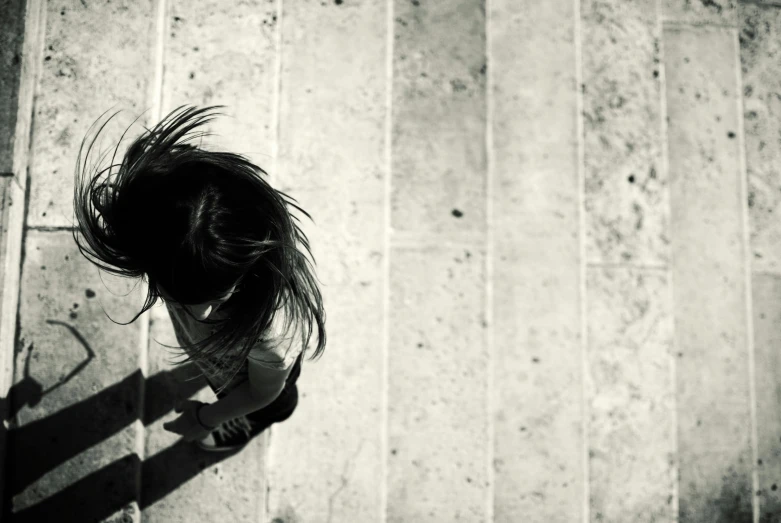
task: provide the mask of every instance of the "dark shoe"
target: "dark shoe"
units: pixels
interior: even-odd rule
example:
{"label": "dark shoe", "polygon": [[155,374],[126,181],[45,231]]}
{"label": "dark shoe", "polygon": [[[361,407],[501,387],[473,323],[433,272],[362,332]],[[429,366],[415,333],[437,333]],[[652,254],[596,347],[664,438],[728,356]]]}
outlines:
{"label": "dark shoe", "polygon": [[274,423],[282,422],[290,417],[297,406],[298,398],[297,386],[293,385],[284,390],[277,399],[268,406],[245,416],[229,420],[220,425],[205,438],[196,442],[197,446],[203,450],[213,452],[228,452],[240,449],[246,445],[250,440],[262,432]]}
{"label": "dark shoe", "polygon": [[240,449],[246,445],[252,438],[252,426],[246,416],[242,416],[226,421],[220,425],[205,438],[195,442],[197,446],[203,450],[214,452],[227,452]]}

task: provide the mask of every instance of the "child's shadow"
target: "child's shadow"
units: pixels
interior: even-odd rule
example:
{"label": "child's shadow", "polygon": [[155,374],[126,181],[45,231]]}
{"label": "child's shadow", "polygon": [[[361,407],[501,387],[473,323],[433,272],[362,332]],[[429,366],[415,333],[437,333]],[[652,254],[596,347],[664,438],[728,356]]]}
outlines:
{"label": "child's shadow", "polygon": [[[0,480],[4,480],[3,521],[24,522],[46,521],[56,514],[58,520],[99,521],[113,514],[135,500],[141,509],[150,506],[208,467],[235,454],[237,452],[207,453],[181,440],[164,450],[141,461],[137,454],[129,454],[82,478],[72,482],[65,488],[35,505],[11,513],[12,499],[47,473],[75,456],[110,437],[139,419],[147,427],[171,411],[178,399],[188,398],[205,386],[204,380],[192,381],[193,369],[189,364],[145,378],[139,370],[117,383],[82,401],[36,421],[6,430],[4,424],[0,424],[0,448],[5,440],[6,461],[4,474],[0,474]],[[10,422],[24,406],[36,406],[43,396],[76,376],[94,357],[94,352],[76,330],[66,323],[51,320],[47,323],[63,325],[68,328],[84,347],[88,355],[87,359],[56,385],[46,391],[29,373],[29,360],[34,346],[29,347],[22,380],[12,387],[8,398],[0,398],[0,410]]]}

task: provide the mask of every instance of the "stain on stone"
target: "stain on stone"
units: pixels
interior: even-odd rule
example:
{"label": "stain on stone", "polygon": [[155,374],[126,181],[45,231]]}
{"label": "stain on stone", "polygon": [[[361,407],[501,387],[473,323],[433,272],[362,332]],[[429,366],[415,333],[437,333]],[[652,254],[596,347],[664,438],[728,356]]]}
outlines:
{"label": "stain on stone", "polygon": [[44,60],[47,61],[49,61],[53,58],[49,55],[47,55]]}
{"label": "stain on stone", "polygon": [[[739,472],[731,467],[729,471],[721,477],[721,487],[719,492],[703,492],[699,495],[691,498],[681,496],[680,515],[680,521],[712,521],[739,522],[752,520],[752,501],[753,491],[751,484],[750,475],[743,471]],[[718,483],[717,478],[712,479]]]}
{"label": "stain on stone", "polygon": [[335,4],[338,5],[342,5],[343,1],[344,0],[335,0]]}
{"label": "stain on stone", "polygon": [[713,0],[701,0],[702,5],[707,8],[713,8],[715,9],[717,13],[721,13],[723,8],[722,7],[722,6]]}
{"label": "stain on stone", "polygon": [[746,119],[755,119],[758,117],[758,113],[757,112],[752,110],[753,111],[748,111],[746,114]]}
{"label": "stain on stone", "polygon": [[659,74],[659,71],[658,70],[654,70],[653,72],[653,76],[654,78],[658,78]]}
{"label": "stain on stone", "polygon": [[86,289],[85,294],[87,297],[88,298],[92,298],[96,296],[96,294],[93,290],[89,289]]}
{"label": "stain on stone", "polygon": [[534,363],[539,363],[540,361],[540,359],[536,357],[532,358],[532,360]]}
{"label": "stain on stone", "polygon": [[746,85],[744,88],[744,96],[749,97],[753,94],[753,87],[750,85]]}
{"label": "stain on stone", "polygon": [[189,77],[190,79],[194,79],[195,75],[195,73],[194,72],[190,72]]}
{"label": "stain on stone", "polygon": [[453,209],[452,211],[452,215],[458,218],[460,218],[464,215],[463,214],[459,209]]}
{"label": "stain on stone", "polygon": [[625,99],[620,95],[614,95],[609,101],[609,106],[614,109],[616,109],[620,108],[624,105]]}
{"label": "stain on stone", "polygon": [[728,138],[733,139],[736,137],[735,133],[731,131],[730,130],[727,134]]}
{"label": "stain on stone", "polygon": [[73,306],[74,309],[76,309],[80,306],[79,305],[78,303],[74,303]]}
{"label": "stain on stone", "polygon": [[78,315],[75,311],[71,311],[73,312],[70,312],[69,316],[71,319],[75,319],[79,316]]}
{"label": "stain on stone", "polygon": [[456,78],[457,79],[452,79],[450,82],[452,88],[454,92],[459,92],[463,91],[467,89],[467,87],[461,80]]}
{"label": "stain on stone", "polygon": [[635,182],[635,178],[634,175],[630,175],[628,178],[629,183],[633,183]]}
{"label": "stain on stone", "polygon": [[641,230],[643,226],[644,215],[642,207],[638,203],[633,203],[633,210],[637,217],[635,227],[636,230]]}
{"label": "stain on stone", "polygon": [[41,268],[41,270],[46,270],[46,266],[44,265],[42,265]]}
{"label": "stain on stone", "polygon": [[420,6],[420,4],[419,0],[411,0],[412,5],[416,6]]}

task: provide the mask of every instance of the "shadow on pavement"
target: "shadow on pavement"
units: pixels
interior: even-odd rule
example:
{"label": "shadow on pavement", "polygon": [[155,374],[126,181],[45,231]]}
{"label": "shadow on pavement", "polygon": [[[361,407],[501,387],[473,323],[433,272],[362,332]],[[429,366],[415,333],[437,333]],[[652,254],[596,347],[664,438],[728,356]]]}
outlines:
{"label": "shadow on pavement", "polygon": [[[55,494],[32,506],[11,513],[12,500],[46,474],[84,451],[112,436],[140,418],[146,427],[171,411],[178,399],[188,398],[205,386],[204,380],[187,380],[195,374],[192,365],[186,364],[144,379],[140,370],[91,397],[48,416],[20,427],[0,425],[0,441],[6,441],[5,472],[0,478],[5,480],[2,521],[15,522],[32,522],[49,521],[53,516],[59,521],[101,521],[136,500],[142,510],[160,500],[206,468],[239,452],[209,453],[181,440],[162,451],[141,461],[137,454],[130,454],[72,483]],[[47,392],[29,373],[29,353],[23,378],[11,388],[8,398],[0,398],[0,411],[11,421],[24,406],[35,406]],[[143,389],[143,409],[139,408]],[[65,381],[78,374],[72,372]],[[91,350],[82,339],[90,355]]]}

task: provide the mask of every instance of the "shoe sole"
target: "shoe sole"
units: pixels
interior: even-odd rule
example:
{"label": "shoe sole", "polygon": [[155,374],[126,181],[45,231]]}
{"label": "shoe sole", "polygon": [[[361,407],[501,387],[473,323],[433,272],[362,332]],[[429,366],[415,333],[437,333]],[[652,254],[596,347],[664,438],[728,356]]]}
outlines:
{"label": "shoe sole", "polygon": [[242,445],[238,446],[229,447],[219,446],[209,446],[203,445],[199,440],[194,443],[202,450],[209,452],[230,452],[234,451],[239,450],[246,446],[246,443]]}

